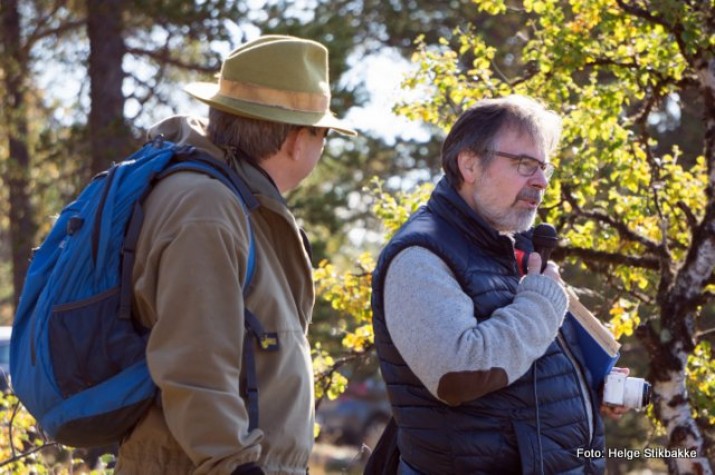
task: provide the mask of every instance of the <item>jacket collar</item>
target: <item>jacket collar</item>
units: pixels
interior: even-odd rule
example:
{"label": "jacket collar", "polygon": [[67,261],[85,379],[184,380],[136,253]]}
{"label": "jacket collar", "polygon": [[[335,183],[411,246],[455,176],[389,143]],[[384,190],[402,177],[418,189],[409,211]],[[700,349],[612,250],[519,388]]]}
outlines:
{"label": "jacket collar", "polygon": [[241,152],[228,147],[220,147],[214,144],[209,140],[206,130],[208,123],[207,119],[193,116],[181,115],[176,115],[163,120],[151,127],[148,133],[150,140],[160,135],[179,145],[190,145],[206,153],[217,160],[226,162],[242,177],[254,194],[268,197],[285,205],[285,201],[270,176],[264,171],[239,157]]}
{"label": "jacket collar", "polygon": [[442,177],[436,186],[428,202],[427,207],[456,228],[476,244],[498,251],[513,251],[514,239],[510,236],[502,234],[490,225],[467,204],[445,177]]}
{"label": "jacket collar", "polygon": [[225,157],[230,166],[236,170],[248,184],[252,191],[256,194],[264,195],[281,203],[286,206],[286,202],[274,181],[267,172],[258,165],[254,165],[248,160],[241,157],[246,153],[239,150],[226,150]]}

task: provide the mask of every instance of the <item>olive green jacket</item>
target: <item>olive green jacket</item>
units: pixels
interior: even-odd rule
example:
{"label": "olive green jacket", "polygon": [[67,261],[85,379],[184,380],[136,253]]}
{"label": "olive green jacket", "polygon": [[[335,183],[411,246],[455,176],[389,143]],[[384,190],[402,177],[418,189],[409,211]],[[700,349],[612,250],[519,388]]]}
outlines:
{"label": "olive green jacket", "polygon": [[[147,360],[152,377],[161,391],[161,403],[152,408],[121,446],[116,474],[228,474],[239,465],[255,461],[268,474],[305,473],[313,443],[314,402],[311,354],[306,337],[314,302],[312,269],[300,230],[276,187],[264,173],[245,163],[234,164],[261,204],[250,219],[256,242],[255,273],[245,302],[242,291],[247,265],[248,237],[245,212],[233,193],[218,181],[199,173],[181,172],[162,180],[147,200],[145,221],[141,232],[133,274],[136,314],[141,323],[152,328],[147,348]],[[255,349],[259,394],[259,429],[249,432],[246,402],[239,393],[243,382],[244,304],[256,314],[267,332],[277,332],[281,349],[272,353]],[[202,119],[173,117],[154,126],[149,135],[163,134],[167,140],[196,147],[223,161],[226,154],[207,140]]]}

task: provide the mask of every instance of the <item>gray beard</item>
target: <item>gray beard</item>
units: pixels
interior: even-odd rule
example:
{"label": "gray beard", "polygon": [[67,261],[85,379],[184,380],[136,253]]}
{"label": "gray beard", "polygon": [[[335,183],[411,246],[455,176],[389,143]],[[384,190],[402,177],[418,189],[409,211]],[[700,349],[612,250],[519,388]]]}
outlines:
{"label": "gray beard", "polygon": [[526,231],[533,226],[536,216],[536,210],[513,210],[508,216],[492,217],[487,216],[485,217],[495,229],[501,233],[510,235]]}

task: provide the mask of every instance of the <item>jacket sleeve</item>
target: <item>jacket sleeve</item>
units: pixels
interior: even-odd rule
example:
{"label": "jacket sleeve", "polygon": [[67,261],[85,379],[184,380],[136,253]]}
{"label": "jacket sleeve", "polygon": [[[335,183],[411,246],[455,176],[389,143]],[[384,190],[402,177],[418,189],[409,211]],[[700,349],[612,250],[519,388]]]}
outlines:
{"label": "jacket sleeve", "polygon": [[161,400],[166,422],[173,436],[197,467],[196,473],[229,473],[238,466],[258,461],[260,453],[261,430],[249,431],[247,409],[239,391],[244,331],[242,287],[248,243],[246,232],[235,217],[240,211],[236,199],[225,190],[195,190],[192,195],[167,205],[172,209],[166,220],[152,244],[161,255],[156,260],[156,321],[152,329],[147,348],[147,360],[152,377],[161,391]]}
{"label": "jacket sleeve", "polygon": [[504,387],[522,376],[536,359],[540,357],[555,338],[565,314],[567,301],[563,288],[550,278],[541,275],[527,276],[520,283],[513,303],[498,309],[485,321],[478,323],[474,316],[473,301],[464,292],[446,264],[432,252],[420,247],[411,247],[404,250],[393,259],[388,269],[385,284],[384,306],[387,328],[395,345],[409,367],[432,394],[447,404],[458,405]]}

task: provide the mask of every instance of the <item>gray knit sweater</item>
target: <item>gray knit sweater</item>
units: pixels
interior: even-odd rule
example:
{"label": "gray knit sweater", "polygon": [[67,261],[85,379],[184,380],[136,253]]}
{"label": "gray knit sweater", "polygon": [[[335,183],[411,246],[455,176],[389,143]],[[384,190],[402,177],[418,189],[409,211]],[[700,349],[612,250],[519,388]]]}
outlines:
{"label": "gray knit sweater", "polygon": [[[514,301],[509,305],[496,310],[488,320],[478,323],[475,317],[473,301],[461,288],[448,266],[435,254],[421,247],[410,247],[400,252],[392,261],[386,274],[384,303],[386,325],[394,343],[407,364],[432,395],[450,405],[457,405],[508,385],[522,376],[536,359],[542,356],[550,344],[554,341],[567,309],[567,296],[562,286],[551,278],[541,275],[528,275],[521,280]],[[484,379],[485,384],[473,384],[476,375],[498,374],[498,378],[490,377]]]}

